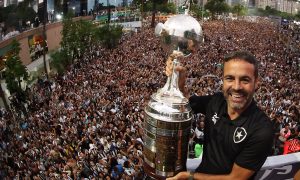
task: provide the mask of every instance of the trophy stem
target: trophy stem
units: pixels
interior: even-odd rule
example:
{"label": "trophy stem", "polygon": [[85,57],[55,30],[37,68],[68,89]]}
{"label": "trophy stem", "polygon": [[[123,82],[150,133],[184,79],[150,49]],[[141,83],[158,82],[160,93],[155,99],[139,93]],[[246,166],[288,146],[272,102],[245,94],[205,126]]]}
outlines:
{"label": "trophy stem", "polygon": [[179,65],[179,61],[176,59],[174,59],[173,62],[173,70],[172,74],[168,77],[167,81],[163,88],[162,88],[158,91],[158,95],[162,98],[173,97],[180,99],[184,99],[185,98],[183,94],[180,90],[179,88],[178,81],[179,74],[175,69],[175,67]]}

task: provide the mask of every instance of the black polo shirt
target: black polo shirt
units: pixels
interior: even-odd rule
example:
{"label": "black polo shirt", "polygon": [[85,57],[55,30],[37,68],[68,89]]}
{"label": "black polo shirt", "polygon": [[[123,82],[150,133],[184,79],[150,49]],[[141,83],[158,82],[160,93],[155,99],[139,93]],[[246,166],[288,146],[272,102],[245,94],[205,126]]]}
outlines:
{"label": "black polo shirt", "polygon": [[253,99],[249,106],[239,117],[234,120],[230,120],[227,110],[227,103],[222,93],[218,93],[211,96],[192,96],[190,99],[190,104],[195,114],[196,113],[201,113],[205,115],[204,146],[202,162],[196,170],[198,172],[209,174],[229,174],[231,171],[234,163],[244,168],[255,171],[258,171],[264,163],[272,148],[274,134],[271,122],[264,112],[259,109]]}

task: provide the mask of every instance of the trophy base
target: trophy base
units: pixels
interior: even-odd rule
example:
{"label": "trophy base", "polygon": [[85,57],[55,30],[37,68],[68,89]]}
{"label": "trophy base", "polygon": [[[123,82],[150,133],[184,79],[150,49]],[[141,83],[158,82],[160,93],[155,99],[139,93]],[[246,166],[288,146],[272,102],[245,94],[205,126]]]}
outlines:
{"label": "trophy base", "polygon": [[160,176],[156,174],[155,173],[155,168],[154,168],[150,166],[146,163],[144,162],[143,166],[144,170],[144,171],[146,175],[144,179],[147,180],[165,180],[166,178],[167,177]]}
{"label": "trophy base", "polygon": [[143,166],[145,174],[144,180],[165,180],[166,178],[175,176],[177,174],[182,171],[186,171],[186,167],[185,167],[179,171],[175,172],[174,173],[174,174],[167,176],[161,176],[157,174],[156,173],[156,169],[150,166],[145,162],[144,161]]}

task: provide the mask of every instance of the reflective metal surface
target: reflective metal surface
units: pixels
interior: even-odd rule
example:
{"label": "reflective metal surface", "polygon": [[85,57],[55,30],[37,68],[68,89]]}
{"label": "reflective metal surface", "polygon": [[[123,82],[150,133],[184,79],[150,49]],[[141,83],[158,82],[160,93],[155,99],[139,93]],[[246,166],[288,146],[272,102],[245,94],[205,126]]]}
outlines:
{"label": "reflective metal surface", "polygon": [[158,98],[157,94],[154,94],[149,102],[147,107],[145,107],[144,130],[144,134],[143,138],[144,142],[144,158],[145,162],[149,168],[144,170],[149,176],[153,175],[153,179],[162,179],[176,175],[179,172],[185,170],[188,148],[189,137],[191,125],[192,115],[191,108],[184,97],[181,103],[164,102],[164,98]]}
{"label": "reflective metal surface", "polygon": [[155,33],[156,35],[161,37],[161,39],[162,45],[164,49],[168,54],[172,54],[174,51],[178,51],[183,53],[184,56],[187,56],[196,51],[199,43],[203,42],[203,34],[202,29],[199,22],[194,18],[188,15],[182,14],[178,15],[176,15],[169,18],[164,24],[160,23],[158,23],[155,29]]}
{"label": "reflective metal surface", "polygon": [[163,48],[168,54],[176,54],[176,57],[173,62],[173,73],[169,76],[165,86],[152,95],[150,100],[145,108],[144,129],[144,134],[143,138],[144,142],[144,160],[145,158],[144,169],[146,174],[154,179],[164,179],[168,177],[176,175],[177,173],[186,169],[186,164],[190,131],[192,118],[192,113],[188,101],[179,89],[178,84],[178,75],[174,70],[179,63],[179,62],[176,58],[180,57],[187,57],[196,50],[199,43],[202,42],[202,30],[200,25],[193,17],[186,15],[176,15],[167,20],[164,24],[160,23],[156,26],[155,31],[156,35],[160,36]]}

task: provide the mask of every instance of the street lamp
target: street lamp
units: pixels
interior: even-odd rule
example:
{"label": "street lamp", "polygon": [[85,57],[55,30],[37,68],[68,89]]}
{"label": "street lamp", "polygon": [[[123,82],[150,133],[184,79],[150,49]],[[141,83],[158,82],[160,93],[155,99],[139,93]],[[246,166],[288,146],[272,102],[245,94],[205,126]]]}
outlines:
{"label": "street lamp", "polygon": [[76,7],[74,6],[73,5],[72,9],[74,13],[75,18],[76,16],[76,10],[75,12]]}
{"label": "street lamp", "polygon": [[62,15],[61,14],[58,14],[57,13],[56,18],[59,22],[62,18]]}

